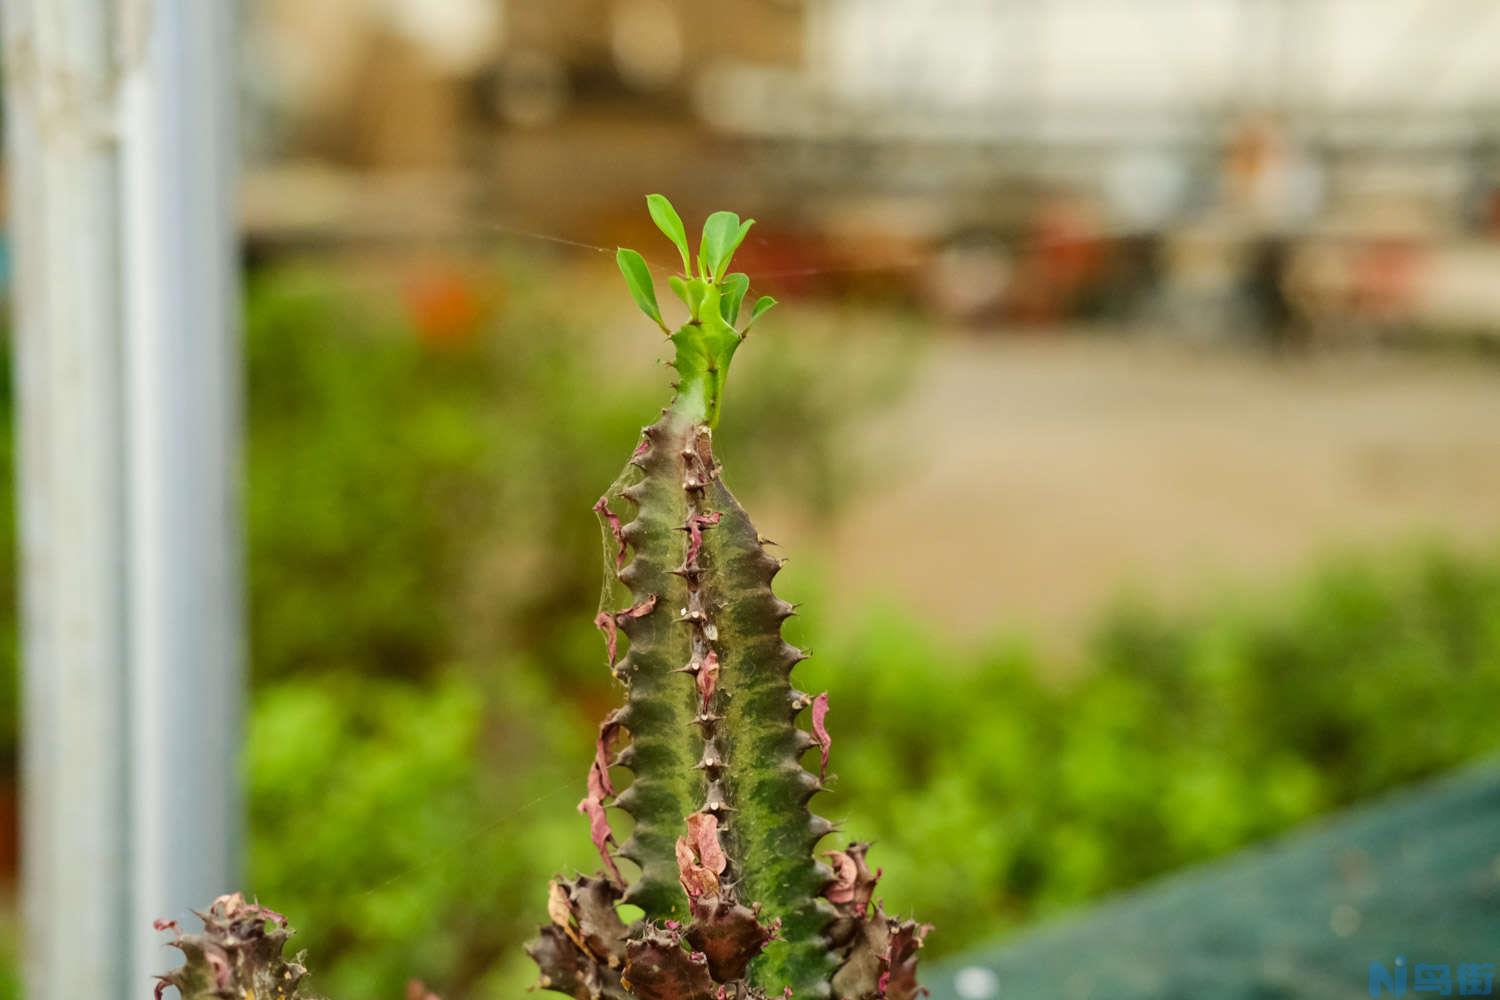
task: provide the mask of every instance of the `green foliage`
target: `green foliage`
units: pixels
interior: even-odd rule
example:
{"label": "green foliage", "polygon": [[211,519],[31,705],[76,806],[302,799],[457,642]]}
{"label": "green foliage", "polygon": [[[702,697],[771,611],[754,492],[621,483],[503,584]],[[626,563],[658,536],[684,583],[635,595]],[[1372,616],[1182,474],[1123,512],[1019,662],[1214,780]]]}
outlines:
{"label": "green foliage", "polygon": [[673,206],[665,196],[658,194],[647,195],[648,210],[654,222],[679,251],[684,275],[692,275],[691,256],[683,222]]}
{"label": "green foliage", "polygon": [[749,277],[743,273],[735,273],[727,276],[725,280],[725,288],[720,301],[721,315],[725,322],[731,326],[737,325],[741,304],[749,287]]}
{"label": "green foliage", "polygon": [[[672,241],[682,257],[683,275],[669,275],[668,286],[689,310],[689,324],[721,329],[719,352],[724,354],[710,359],[727,369],[729,357],[743,332],[733,330],[750,283],[747,275],[727,272],[733,257],[755,220],[741,221],[736,213],[721,211],[712,213],[705,221],[699,248],[697,274],[692,268],[685,230],[676,210],[664,196],[657,194],[647,196],[648,210],[660,230]],[[620,248],[616,258],[630,292],[642,311],[664,328],[647,262],[637,251]],[[765,295],[758,300],[752,312],[751,323],[775,302]],[[682,337],[686,326],[673,336]]]}
{"label": "green foliage", "polygon": [[757,299],[753,307],[751,316],[748,326],[752,324],[771,308],[777,304],[777,300],[768,295],[763,295]]}
{"label": "green foliage", "polygon": [[711,282],[719,282],[725,274],[735,252],[743,241],[755,220],[747,220],[742,224],[736,212],[718,211],[713,213],[705,220],[699,252],[699,274]]}
{"label": "green foliage", "polygon": [[642,312],[666,330],[657,301],[653,283],[648,265],[640,253],[631,249],[619,248],[616,255],[617,264],[626,281],[629,291]]}
{"label": "green foliage", "polygon": [[1133,602],[1109,616],[1073,681],[1048,681],[1058,671],[1016,643],[974,653],[957,651],[894,611],[875,614],[854,634],[824,635],[813,623],[808,640],[820,653],[807,666],[810,684],[840,683],[833,716],[841,777],[830,803],[843,802],[849,823],[876,835],[889,876],[881,887],[894,910],[919,910],[941,928],[931,946],[948,953],[1008,926],[1269,837],[1297,823],[1500,747],[1493,707],[1500,702],[1500,560],[1464,559],[1438,551],[1404,558],[1391,568],[1367,561],[1341,560],[1289,594],[1169,618]]}
{"label": "green foliage", "polygon": [[299,932],[296,943],[315,956],[316,987],[331,996],[379,997],[414,975],[444,983],[446,995],[469,996],[487,979],[519,990],[527,983],[517,946],[531,929],[536,884],[557,866],[588,863],[588,849],[571,808],[590,745],[587,727],[547,689],[537,666],[512,661],[478,673],[445,672],[421,684],[341,673],[279,682],[258,690],[249,732],[248,772],[252,834],[250,889],[262,899],[274,899]]}

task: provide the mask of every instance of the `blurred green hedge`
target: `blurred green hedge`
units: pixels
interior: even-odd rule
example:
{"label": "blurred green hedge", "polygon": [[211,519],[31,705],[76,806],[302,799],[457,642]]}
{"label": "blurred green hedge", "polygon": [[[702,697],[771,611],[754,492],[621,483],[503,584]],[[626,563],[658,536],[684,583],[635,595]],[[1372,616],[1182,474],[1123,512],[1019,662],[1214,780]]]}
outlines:
{"label": "blurred green hedge", "polygon": [[[247,758],[251,818],[250,889],[302,927],[320,991],[348,999],[398,996],[407,976],[422,976],[448,996],[514,996],[532,977],[518,944],[542,916],[546,880],[554,871],[596,865],[574,805],[581,794],[594,723],[616,701],[590,620],[598,585],[599,538],[588,505],[619,468],[642,422],[662,403],[663,374],[639,363],[643,330],[627,309],[594,315],[547,291],[546,276],[511,263],[491,275],[448,275],[448,292],[473,308],[444,309],[389,282],[339,279],[322,270],[278,270],[252,280],[247,301],[248,529],[253,704]],[[1500,744],[1500,560],[1427,552],[1337,562],[1287,593],[1222,600],[1198,612],[1166,616],[1126,603],[1107,616],[1081,663],[1052,664],[1017,640],[958,648],[901,609],[876,608],[852,627],[822,622],[815,575],[792,565],[781,591],[806,607],[791,629],[818,654],[799,670],[801,688],[832,691],[835,783],[815,805],[875,847],[887,907],[934,921],[933,955],[950,952],[1014,924],[1256,840],[1392,785],[1443,769]],[[906,364],[898,352],[797,328],[745,356],[720,435],[742,498],[793,499],[809,517],[829,517],[863,478],[840,446],[848,425],[898,393]],[[6,590],[0,621],[4,684],[13,682],[13,591]],[[14,567],[11,518],[4,518],[2,555]]]}
{"label": "blurred green hedge", "polygon": [[1500,747],[1500,559],[1467,559],[1432,548],[1367,560],[1339,559],[1287,593],[1221,600],[1195,613],[1164,616],[1127,603],[1107,617],[1071,681],[1046,683],[1060,671],[1012,643],[977,652],[948,648],[928,629],[893,615],[872,615],[864,629],[825,639],[802,682],[835,689],[830,726],[841,780],[823,810],[847,815],[849,830],[876,839],[886,901],[938,925],[929,942],[936,954],[956,950],[1009,926],[1268,837],[1299,822]]}
{"label": "blurred green hedge", "polygon": [[[932,631],[893,612],[873,613],[860,630],[835,633],[805,622],[802,638],[819,649],[800,680],[808,689],[832,688],[835,781],[815,805],[857,837],[874,839],[887,907],[932,921],[931,955],[936,958],[1030,919],[1255,841],[1385,788],[1447,768],[1500,745],[1493,709],[1500,701],[1500,560],[1465,560],[1436,552],[1378,564],[1341,563],[1289,594],[1167,620],[1130,608],[1112,615],[1075,680],[1048,684],[1049,666],[1015,644],[974,651],[947,647]],[[486,673],[449,672],[421,685],[343,675],[283,680],[258,692],[251,742],[255,890],[304,925],[328,991],[348,997],[391,995],[391,984],[412,973],[465,996],[514,995],[533,975],[517,946],[541,915],[541,887],[554,871],[596,868],[581,819],[572,813],[590,753],[590,712],[559,694],[554,676],[521,658]]]}

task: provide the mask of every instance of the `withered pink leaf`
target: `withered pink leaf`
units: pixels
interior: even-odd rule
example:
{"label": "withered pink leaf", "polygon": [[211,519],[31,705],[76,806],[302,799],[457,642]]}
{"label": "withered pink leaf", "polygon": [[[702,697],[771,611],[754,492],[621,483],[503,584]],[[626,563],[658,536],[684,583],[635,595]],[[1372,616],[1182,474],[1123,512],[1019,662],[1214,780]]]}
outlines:
{"label": "withered pink leaf", "polygon": [[587,876],[578,876],[561,884],[568,904],[568,914],[577,927],[576,940],[582,949],[590,955],[605,962],[608,968],[618,968],[624,960],[624,946],[627,930],[615,907],[621,896],[621,888],[606,879]]}
{"label": "withered pink leaf", "polygon": [[608,782],[607,771],[602,771],[596,765],[591,765],[587,777],[587,798],[603,803],[605,799],[612,797],[613,791]]}
{"label": "withered pink leaf", "polygon": [[701,662],[696,675],[696,682],[701,701],[702,710],[706,712],[716,688],[720,670],[719,658],[716,651],[710,649]]}
{"label": "withered pink leaf", "polygon": [[627,619],[638,619],[650,613],[656,606],[658,599],[657,595],[651,594],[635,605],[622,611],[612,613],[601,610],[594,619],[594,625],[604,633],[607,651],[608,664],[612,670],[616,662],[618,647],[618,632],[621,622]]}
{"label": "withered pink leaf", "polygon": [[917,953],[930,927],[909,920],[903,921],[888,916],[877,907],[871,915],[847,920],[856,930],[848,944],[844,963],[834,975],[832,982],[836,996],[869,998],[876,997],[885,1000],[914,1000],[922,990],[916,979]]}
{"label": "withered pink leaf", "polygon": [[610,712],[600,724],[596,741],[596,753],[590,769],[589,780],[590,795],[594,795],[596,786],[598,790],[597,798],[613,797],[616,793],[609,775],[609,751],[612,740],[623,728],[619,721],[620,710]]}
{"label": "withered pink leaf", "polygon": [[889,921],[889,944],[883,957],[884,969],[878,982],[878,992],[888,1000],[914,1000],[918,995],[926,992],[919,984],[916,977],[917,955],[931,926],[909,920],[902,921],[877,915]]}
{"label": "withered pink leaf", "polygon": [[615,567],[617,571],[623,567],[627,552],[627,548],[623,533],[623,529],[620,517],[608,508],[608,496],[601,496],[592,509],[604,519],[612,536],[619,547],[615,557]]}
{"label": "withered pink leaf", "polygon": [[700,862],[687,835],[678,838],[675,844],[675,851],[679,872],[679,881],[684,891],[691,899],[716,896],[719,889],[719,882],[716,874]]}
{"label": "withered pink leaf", "polygon": [[637,1000],[711,1000],[715,992],[705,956],[691,954],[682,948],[675,934],[664,932],[654,932],[627,943],[628,955],[622,979],[625,986]]}
{"label": "withered pink leaf", "polygon": [[717,874],[722,873],[727,866],[727,857],[723,851],[719,839],[717,817],[711,813],[696,812],[686,817],[688,838],[703,865]]}
{"label": "withered pink leaf", "polygon": [[831,738],[826,728],[825,722],[829,709],[829,697],[826,691],[815,696],[811,708],[811,723],[814,739],[821,750],[820,759],[820,778],[826,777],[831,745]]}
{"label": "withered pink leaf", "polygon": [[565,889],[559,881],[555,880],[549,882],[548,892],[547,911],[549,917],[556,926],[566,929],[572,926],[572,908]]}
{"label": "withered pink leaf", "polygon": [[713,511],[703,514],[694,513],[688,517],[687,524],[687,529],[689,533],[689,543],[684,564],[689,567],[694,567],[701,550],[703,539],[702,532],[704,528],[713,526],[718,524],[722,517],[722,512]]}
{"label": "withered pink leaf", "polygon": [[686,817],[687,833],[678,838],[675,847],[680,882],[690,899],[714,896],[719,892],[719,876],[727,867],[728,860],[719,842],[717,818],[712,813],[696,812]]}
{"label": "withered pink leaf", "polygon": [[604,633],[606,645],[608,665],[611,669],[614,667],[617,655],[617,623],[614,615],[601,610],[594,620],[594,625]]}
{"label": "withered pink leaf", "polygon": [[526,951],[539,968],[541,979],[538,984],[541,988],[571,995],[577,1000],[589,1000],[593,994],[590,988],[594,970],[593,965],[560,928],[553,925],[542,927],[538,936],[526,944]]}
{"label": "withered pink leaf", "polygon": [[627,619],[638,619],[651,612],[655,608],[659,597],[655,594],[650,594],[640,602],[624,611],[617,613],[616,618],[620,621]]}
{"label": "withered pink leaf", "polygon": [[830,851],[827,855],[834,870],[834,879],[824,893],[829,900],[840,907],[845,915],[863,917],[866,913],[882,871],[878,869],[872,873],[865,861],[870,844],[855,842],[842,851]]}
{"label": "withered pink leaf", "polygon": [[713,978],[720,983],[743,978],[750,962],[775,936],[779,921],[771,925],[761,925],[755,912],[742,904],[719,898],[692,901],[694,919],[685,936],[691,947],[705,955]]}
{"label": "withered pink leaf", "polygon": [[825,897],[835,904],[844,904],[853,901],[858,870],[853,858],[845,852],[835,850],[827,852],[834,874],[834,879],[825,892]]}
{"label": "withered pink leaf", "polygon": [[614,842],[603,802],[593,797],[587,797],[579,802],[577,809],[588,818],[591,839],[608,871],[616,883],[623,884],[624,880],[607,847]]}

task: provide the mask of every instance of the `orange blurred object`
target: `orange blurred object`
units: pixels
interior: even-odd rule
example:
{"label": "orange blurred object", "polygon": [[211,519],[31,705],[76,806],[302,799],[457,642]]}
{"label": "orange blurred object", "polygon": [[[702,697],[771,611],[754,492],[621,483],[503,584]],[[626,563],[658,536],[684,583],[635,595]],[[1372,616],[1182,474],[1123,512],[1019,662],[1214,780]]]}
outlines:
{"label": "orange blurred object", "polygon": [[485,302],[471,277],[454,267],[442,267],[427,270],[408,281],[404,290],[403,302],[409,317],[424,343],[436,347],[457,347],[472,342],[486,313]]}

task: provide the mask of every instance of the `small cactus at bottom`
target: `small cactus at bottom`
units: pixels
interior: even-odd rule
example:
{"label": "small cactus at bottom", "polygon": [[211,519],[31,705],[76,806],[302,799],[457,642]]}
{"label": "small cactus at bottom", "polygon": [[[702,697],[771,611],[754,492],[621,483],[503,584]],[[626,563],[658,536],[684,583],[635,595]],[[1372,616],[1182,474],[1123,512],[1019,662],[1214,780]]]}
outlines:
{"label": "small cactus at bottom", "polygon": [[184,953],[184,964],[158,978],[155,995],[160,1000],[167,986],[175,987],[183,1000],[240,1000],[253,997],[259,1000],[319,1000],[300,988],[307,971],[301,963],[301,953],[289,961],[281,953],[292,932],[283,915],[233,893],[216,898],[206,912],[197,914],[204,924],[200,933],[182,933],[174,921],[157,921],[157,930],[177,930],[177,937],[169,943]]}
{"label": "small cactus at bottom", "polygon": [[[527,949],[541,971],[539,986],[584,1000],[734,1000],[792,997],[814,1000],[910,1000],[922,991],[915,978],[916,957],[929,927],[887,916],[872,897],[879,872],[867,868],[863,843],[816,858],[815,850],[834,826],[808,810],[808,801],[823,788],[829,758],[828,695],[809,696],[791,686],[791,670],[807,655],[781,638],[781,625],[795,610],[771,589],[780,565],[724,482],[711,446],[730,362],[750,326],[737,327],[748,278],[727,268],[753,222],[723,211],[706,221],[695,274],[681,219],[663,196],[647,199],[653,219],[677,247],[687,272],[668,281],[691,315],[670,337],[677,378],[673,401],[641,437],[622,474],[594,506],[603,531],[605,581],[598,617],[609,667],[625,689],[625,703],[602,722],[580,807],[605,870],[598,875],[554,880],[548,889],[548,923]],[[666,330],[645,258],[622,248],[616,257],[633,297],[648,317]],[[616,807],[634,820],[629,839],[616,846],[606,807]],[[621,901],[641,908],[643,917],[628,927],[615,909]],[[617,791],[611,771],[616,766],[631,773],[629,786]],[[775,302],[763,296],[751,310],[751,324]],[[802,756],[817,749],[818,773],[802,767]],[[634,878],[626,879],[616,858],[634,864]],[[796,725],[807,710],[809,730]]]}

